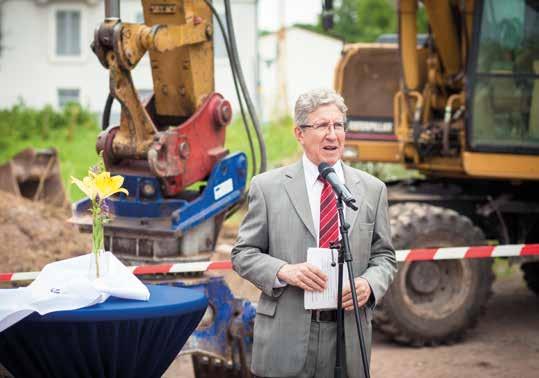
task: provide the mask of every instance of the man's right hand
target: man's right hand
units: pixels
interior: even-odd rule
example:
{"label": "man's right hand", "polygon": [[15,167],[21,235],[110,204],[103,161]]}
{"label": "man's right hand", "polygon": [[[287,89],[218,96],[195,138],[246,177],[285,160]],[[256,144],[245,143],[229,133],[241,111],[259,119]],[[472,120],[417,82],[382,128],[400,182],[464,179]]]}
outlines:
{"label": "man's right hand", "polygon": [[278,279],[291,285],[299,287],[307,291],[322,291],[325,289],[328,276],[317,267],[309,263],[305,262],[304,263],[294,264],[286,264],[278,271],[277,275]]}

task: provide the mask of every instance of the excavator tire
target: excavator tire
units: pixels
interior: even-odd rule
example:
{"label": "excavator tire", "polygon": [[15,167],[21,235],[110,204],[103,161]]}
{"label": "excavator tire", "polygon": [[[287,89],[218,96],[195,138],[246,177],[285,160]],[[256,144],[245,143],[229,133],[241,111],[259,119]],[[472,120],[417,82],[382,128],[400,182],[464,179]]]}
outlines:
{"label": "excavator tire", "polygon": [[539,262],[535,261],[531,262],[522,263],[521,268],[523,272],[525,280],[529,289],[537,295],[539,295]]}
{"label": "excavator tire", "polygon": [[[374,325],[380,331],[399,343],[414,346],[432,346],[442,344],[451,344],[460,340],[466,331],[476,325],[479,317],[484,310],[489,297],[494,276],[492,270],[492,259],[458,259],[448,260],[401,262],[393,283],[375,312]],[[478,227],[474,226],[470,219],[450,209],[419,203],[405,203],[391,206],[389,210],[394,245],[395,249],[480,245],[485,242],[484,234]]]}

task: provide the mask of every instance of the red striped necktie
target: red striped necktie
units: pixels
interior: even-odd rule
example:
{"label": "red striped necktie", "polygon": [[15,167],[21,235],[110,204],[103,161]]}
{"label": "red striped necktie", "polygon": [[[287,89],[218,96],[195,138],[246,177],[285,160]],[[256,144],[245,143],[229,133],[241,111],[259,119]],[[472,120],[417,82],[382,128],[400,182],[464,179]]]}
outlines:
{"label": "red striped necktie", "polygon": [[318,179],[323,183],[323,187],[320,199],[320,218],[319,241],[319,248],[330,248],[330,243],[338,242],[339,238],[338,221],[337,204],[336,197],[331,186],[328,181],[320,177]]}

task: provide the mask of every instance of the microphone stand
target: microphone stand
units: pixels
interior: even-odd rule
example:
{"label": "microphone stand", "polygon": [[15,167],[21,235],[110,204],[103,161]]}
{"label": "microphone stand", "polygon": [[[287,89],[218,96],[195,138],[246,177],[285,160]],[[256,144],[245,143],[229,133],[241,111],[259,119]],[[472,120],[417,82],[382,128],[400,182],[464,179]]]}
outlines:
{"label": "microphone stand", "polygon": [[[344,336],[344,311],[342,307],[342,296],[343,264],[346,262],[353,303],[357,331],[360,343],[360,347],[364,377],[370,378],[370,370],[362,327],[362,323],[360,318],[352,264],[352,256],[350,250],[350,245],[348,231],[350,225],[345,222],[343,206],[344,202],[342,196],[338,196],[337,207],[340,223],[340,234],[342,238],[339,248],[338,263],[338,280],[337,303],[337,336],[336,343],[337,347],[336,354],[336,360],[334,374],[335,378],[343,377]],[[359,209],[351,202],[348,206],[355,211]],[[334,243],[331,243],[333,248]]]}

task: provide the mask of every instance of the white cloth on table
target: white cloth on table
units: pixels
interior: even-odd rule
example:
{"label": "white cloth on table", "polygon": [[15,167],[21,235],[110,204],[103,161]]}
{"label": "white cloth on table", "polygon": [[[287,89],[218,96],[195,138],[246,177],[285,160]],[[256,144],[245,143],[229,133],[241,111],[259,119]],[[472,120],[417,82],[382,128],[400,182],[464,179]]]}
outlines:
{"label": "white cloth on table", "polygon": [[149,300],[150,293],[147,287],[125,266],[111,252],[105,252],[101,260],[104,270],[100,278],[91,277],[90,268],[92,255],[89,254],[51,263],[45,266],[38,276],[29,286],[21,288],[0,290],[0,333],[4,330],[34,312],[44,315],[51,312],[77,309],[104,302],[111,296],[128,299],[139,300]]}

